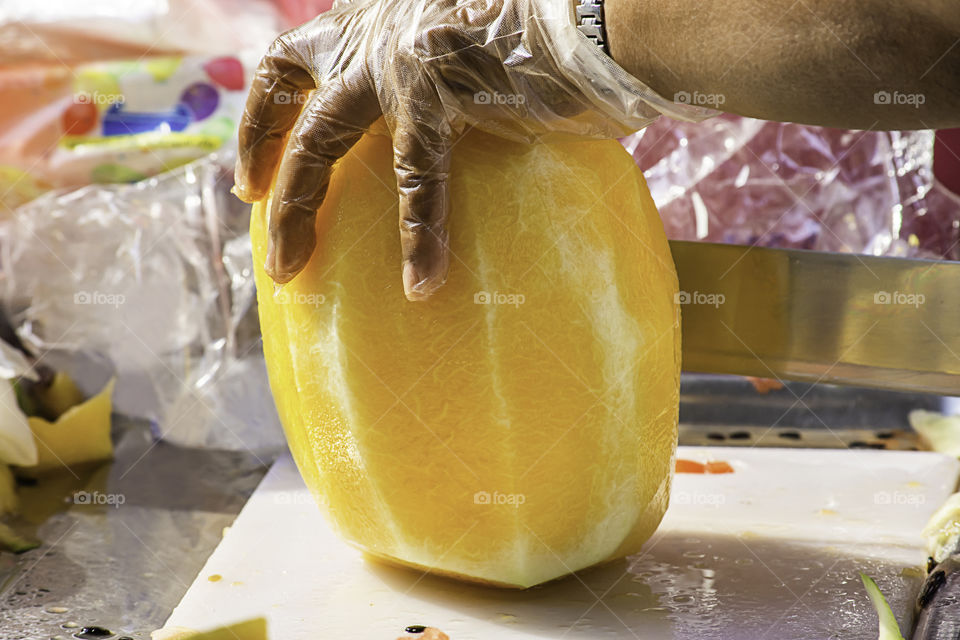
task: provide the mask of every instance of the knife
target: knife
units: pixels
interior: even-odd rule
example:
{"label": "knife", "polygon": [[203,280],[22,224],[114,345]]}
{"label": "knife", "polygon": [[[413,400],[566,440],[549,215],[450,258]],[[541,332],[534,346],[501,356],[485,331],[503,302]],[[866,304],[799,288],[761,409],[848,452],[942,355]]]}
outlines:
{"label": "knife", "polygon": [[960,262],[897,258],[684,241],[669,242],[678,271],[682,320],[682,367],[687,371],[734,374],[810,382],[840,384],[960,396]]}

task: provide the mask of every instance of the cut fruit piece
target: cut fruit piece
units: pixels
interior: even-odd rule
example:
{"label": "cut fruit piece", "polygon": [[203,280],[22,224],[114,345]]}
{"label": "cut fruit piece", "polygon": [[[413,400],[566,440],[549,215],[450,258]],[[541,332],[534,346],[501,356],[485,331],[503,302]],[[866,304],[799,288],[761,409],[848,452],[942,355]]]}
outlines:
{"label": "cut fruit piece", "polygon": [[39,411],[38,404],[33,395],[28,391],[27,386],[32,382],[19,379],[11,380],[18,406],[22,412],[27,416],[33,416],[38,415]]}
{"label": "cut fruit piece", "polygon": [[886,600],[875,581],[861,572],[860,576],[869,597],[878,615],[878,640],[904,640],[895,617]]}
{"label": "cut fruit piece", "polygon": [[19,508],[19,501],[17,493],[16,481],[9,466],[0,463],[0,516],[17,512]]}
{"label": "cut fruit piece", "polygon": [[113,450],[110,434],[112,403],[113,378],[97,395],[69,409],[53,423],[38,417],[29,417],[29,425],[35,437],[38,456],[37,464],[28,468],[27,471],[37,473],[112,458]]}
{"label": "cut fruit piece", "polygon": [[267,626],[265,618],[257,618],[204,632],[197,631],[184,628],[165,628],[151,632],[151,640],[269,640],[267,632]]}
{"label": "cut fruit piece", "polygon": [[675,473],[683,473],[704,474],[707,472],[707,468],[705,464],[698,462],[685,459],[677,459],[675,463]]}
{"label": "cut fruit piece", "polygon": [[929,556],[939,563],[957,551],[960,540],[960,493],[954,493],[932,514],[922,533],[926,540],[926,548]]}
{"label": "cut fruit piece", "polygon": [[0,463],[16,465],[33,465],[37,463],[38,453],[32,432],[26,415],[19,404],[17,384],[7,380],[11,387],[0,389]]}
{"label": "cut fruit piece", "polygon": [[527,587],[639,550],[660,522],[667,505],[676,442],[680,356],[676,274],[662,225],[639,169],[617,141],[594,141],[528,146],[471,131],[454,149],[451,173],[451,265],[448,281],[428,302],[408,303],[401,287],[397,197],[390,139],[367,134],[336,168],[317,223],[322,239],[303,273],[278,291],[263,270],[266,248],[266,203],[254,206],[251,229],[263,341],[273,392],[293,455],[306,482],[342,537],[376,557],[439,574],[503,586]]}
{"label": "cut fruit piece", "polygon": [[709,474],[722,474],[733,473],[734,471],[733,467],[726,461],[711,461],[706,463],[706,472]]}
{"label": "cut fruit piece", "polygon": [[0,550],[10,551],[17,554],[36,548],[40,546],[40,542],[21,535],[15,531],[5,523],[0,522]]}
{"label": "cut fruit piece", "polygon": [[954,415],[946,415],[936,412],[917,409],[909,412],[909,421],[914,430],[920,434],[922,440],[928,445],[931,450],[957,457],[960,457],[960,416]]}
{"label": "cut fruit piece", "polygon": [[74,406],[81,404],[84,400],[83,394],[77,387],[72,378],[63,371],[55,373],[49,386],[39,389],[36,393],[37,398],[42,414],[49,419],[56,420]]}

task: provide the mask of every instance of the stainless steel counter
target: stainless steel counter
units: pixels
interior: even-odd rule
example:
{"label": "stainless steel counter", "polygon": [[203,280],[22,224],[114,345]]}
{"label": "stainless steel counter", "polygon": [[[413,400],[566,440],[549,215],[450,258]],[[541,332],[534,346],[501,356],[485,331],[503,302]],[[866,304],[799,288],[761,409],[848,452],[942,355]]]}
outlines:
{"label": "stainless steel counter", "polygon": [[183,448],[152,440],[148,424],[120,419],[115,420],[116,461],[76,473],[52,476],[20,489],[24,519],[40,523],[35,532],[44,545],[20,555],[0,554],[0,639],[10,640],[70,637],[84,626],[100,626],[122,636],[146,640],[152,630],[160,627],[178,602],[260,480],[272,458],[245,453]]}

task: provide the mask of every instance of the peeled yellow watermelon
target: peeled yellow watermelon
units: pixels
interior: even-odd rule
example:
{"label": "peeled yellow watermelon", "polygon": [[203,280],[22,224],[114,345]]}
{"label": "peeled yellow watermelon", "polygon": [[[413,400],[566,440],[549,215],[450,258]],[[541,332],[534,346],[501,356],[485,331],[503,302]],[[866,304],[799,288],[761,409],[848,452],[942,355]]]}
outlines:
{"label": "peeled yellow watermelon", "polygon": [[639,550],[658,525],[667,506],[676,439],[680,356],[676,274],[661,223],[639,169],[615,140],[527,146],[472,131],[455,147],[452,166],[451,267],[447,284],[426,302],[408,303],[401,288],[397,200],[390,139],[367,134],[337,167],[317,223],[323,234],[309,265],[290,283],[278,290],[262,269],[266,250],[266,202],[254,206],[251,228],[263,341],[273,392],[291,450],[306,483],[343,539],[379,558],[449,576],[503,586],[527,587]]}

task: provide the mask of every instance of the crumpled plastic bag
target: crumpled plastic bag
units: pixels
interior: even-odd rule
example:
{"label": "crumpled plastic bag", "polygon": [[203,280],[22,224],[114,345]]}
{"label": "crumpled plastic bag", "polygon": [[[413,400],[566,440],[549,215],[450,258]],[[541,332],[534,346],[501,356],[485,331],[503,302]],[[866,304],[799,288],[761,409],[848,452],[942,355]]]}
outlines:
{"label": "crumpled plastic bag", "polygon": [[216,55],[244,50],[262,51],[284,26],[273,3],[263,0],[77,0],[4,0],[0,5],[0,66],[7,67],[23,64],[75,64],[88,61],[185,54]]}
{"label": "crumpled plastic bag", "polygon": [[28,201],[46,190],[111,182],[134,182],[204,156],[235,139],[237,125],[244,106],[250,73],[256,64],[258,53],[241,55],[153,57],[95,62],[72,67],[55,65],[0,69],[0,86],[7,100],[0,108],[0,213]]}
{"label": "crumpled plastic bag", "polygon": [[960,214],[960,200],[933,179],[933,131],[900,132],[852,131],[774,122],[725,115],[695,124],[662,119],[621,141],[643,170],[670,239],[678,239],[910,257],[959,258],[957,221]]}
{"label": "crumpled plastic bag", "polygon": [[283,446],[283,437],[269,391],[260,343],[247,228],[250,208],[232,196],[234,152],[228,149],[161,175],[130,185],[93,185],[66,193],[48,193],[19,208],[0,227],[0,301],[23,344],[47,363],[67,369],[89,395],[83,381],[103,378],[94,372],[106,369],[117,373],[116,412],[151,419],[160,437],[185,445],[263,451]]}

